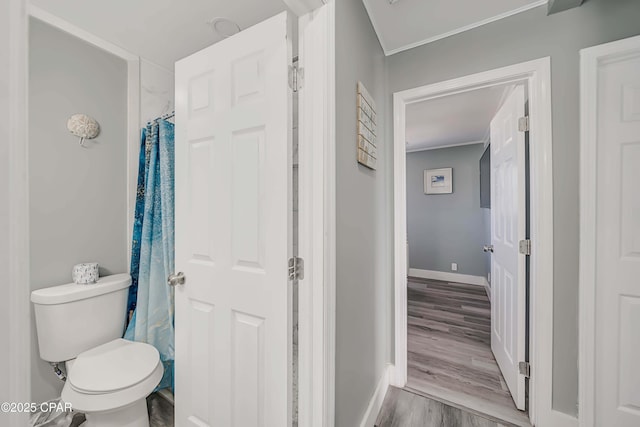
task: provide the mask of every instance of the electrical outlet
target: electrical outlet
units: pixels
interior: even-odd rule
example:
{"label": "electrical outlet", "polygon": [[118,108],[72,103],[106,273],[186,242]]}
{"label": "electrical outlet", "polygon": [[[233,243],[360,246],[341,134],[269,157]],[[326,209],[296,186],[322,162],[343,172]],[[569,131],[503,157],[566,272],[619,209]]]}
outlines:
{"label": "electrical outlet", "polygon": [[491,283],[491,274],[490,271],[487,275],[488,282]]}
{"label": "electrical outlet", "polygon": [[451,269],[452,271],[456,271],[458,270],[458,266],[457,263],[452,263],[451,265]]}

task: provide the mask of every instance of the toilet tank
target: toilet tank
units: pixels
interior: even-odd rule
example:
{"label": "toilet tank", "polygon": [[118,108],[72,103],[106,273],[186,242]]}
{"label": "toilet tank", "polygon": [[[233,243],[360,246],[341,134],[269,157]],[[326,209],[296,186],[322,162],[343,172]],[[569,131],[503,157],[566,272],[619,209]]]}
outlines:
{"label": "toilet tank", "polygon": [[96,284],[68,284],[39,289],[31,293],[31,300],[34,305],[39,350],[41,359],[51,362],[61,362],[73,359],[82,352],[121,337],[124,332],[128,289],[132,281],[128,273],[101,277]]}

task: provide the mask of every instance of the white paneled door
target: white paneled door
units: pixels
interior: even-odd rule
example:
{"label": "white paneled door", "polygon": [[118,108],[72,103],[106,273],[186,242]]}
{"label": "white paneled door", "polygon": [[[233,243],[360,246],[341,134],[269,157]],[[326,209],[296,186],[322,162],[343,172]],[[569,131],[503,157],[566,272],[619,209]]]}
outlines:
{"label": "white paneled door", "polygon": [[287,264],[290,255],[291,223],[291,92],[288,85],[288,68],[291,63],[291,44],[288,13],[282,13],[176,63],[176,270],[184,273],[187,281],[176,288],[176,396],[176,426],[255,427],[279,427],[291,425],[290,382],[291,350],[290,299]]}
{"label": "white paneled door", "polygon": [[518,130],[518,120],[525,115],[525,91],[523,86],[516,86],[492,120],[490,128],[491,182],[491,206],[492,244],[493,248],[491,274],[491,347],[517,408],[521,410],[525,410],[525,377],[519,373],[519,362],[525,361],[526,319],[526,273],[525,256],[519,253],[519,241],[525,239],[526,228],[525,133]]}
{"label": "white paneled door", "polygon": [[595,426],[640,427],[640,170],[640,39],[636,38],[634,49],[614,59],[598,61],[597,90],[594,94],[597,108],[596,159],[595,199],[596,203],[595,288]]}

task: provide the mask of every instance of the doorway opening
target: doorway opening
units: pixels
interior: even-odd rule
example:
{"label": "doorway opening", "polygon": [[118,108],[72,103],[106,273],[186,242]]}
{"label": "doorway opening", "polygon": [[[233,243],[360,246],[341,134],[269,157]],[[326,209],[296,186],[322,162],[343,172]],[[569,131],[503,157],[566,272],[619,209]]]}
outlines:
{"label": "doorway opening", "polygon": [[[395,93],[394,108],[395,365],[392,372],[391,384],[503,421],[518,425],[541,422],[551,414],[552,274],[552,190],[549,67],[548,59],[542,59]],[[485,170],[487,157],[491,159],[490,173],[483,176],[483,185],[488,180],[493,194],[488,198],[480,186],[480,169]],[[528,147],[528,137],[536,144]]]}
{"label": "doorway opening", "polygon": [[[300,40],[301,44],[307,40],[304,36],[313,32],[314,28],[308,29],[313,25],[319,28],[321,19],[313,20],[317,16],[327,20],[330,16],[326,9],[305,17],[297,34],[297,18],[290,14],[285,14],[287,6],[279,0],[275,0],[250,18],[255,27],[245,28],[242,33],[219,42],[215,36],[207,49],[229,47],[220,61],[231,61],[240,49],[233,49],[232,43],[254,46],[249,43],[253,40],[260,40],[266,43],[270,41],[256,32],[262,29],[265,33],[268,29],[273,33],[278,30],[277,47],[269,46],[272,51],[266,52],[273,56],[278,55],[276,65],[269,64],[273,67],[277,67],[277,77],[275,72],[265,74],[270,78],[269,85],[264,84],[265,75],[256,71],[261,71],[268,58],[260,52],[243,57],[231,64],[212,64],[211,60],[206,66],[218,65],[220,69],[233,70],[237,76],[234,99],[222,104],[208,103],[209,92],[216,80],[207,76],[193,83],[196,87],[189,93],[189,102],[199,104],[190,109],[201,115],[197,119],[213,110],[218,114],[223,107],[240,106],[255,114],[252,116],[257,122],[263,115],[255,113],[262,105],[266,96],[278,97],[277,123],[272,128],[277,126],[281,137],[277,145],[264,142],[260,133],[263,125],[252,127],[248,130],[234,131],[235,152],[230,150],[221,153],[220,144],[210,144],[210,140],[203,137],[190,144],[189,170],[196,173],[190,183],[196,183],[205,194],[210,195],[210,187],[225,180],[211,179],[214,173],[229,172],[224,168],[230,162],[229,158],[234,156],[243,160],[237,162],[233,178],[236,188],[233,208],[242,212],[234,217],[235,223],[242,223],[233,231],[240,241],[238,245],[234,246],[235,256],[248,258],[233,259],[236,263],[234,273],[242,272],[260,275],[262,267],[275,271],[277,275],[270,278],[273,282],[277,281],[280,289],[277,300],[265,305],[265,297],[255,305],[271,307],[279,304],[285,308],[278,313],[279,319],[278,328],[272,327],[268,328],[269,334],[278,333],[278,342],[262,338],[266,333],[262,323],[263,318],[256,314],[255,319],[248,315],[250,309],[236,307],[234,338],[236,357],[228,361],[228,365],[234,362],[233,369],[238,373],[234,379],[238,383],[243,382],[244,388],[234,384],[234,389],[247,393],[247,387],[264,387],[253,394],[256,398],[244,406],[241,420],[261,416],[269,418],[266,423],[294,425],[298,425],[298,406],[302,407],[300,412],[302,420],[310,418],[312,394],[317,391],[306,387],[316,375],[318,362],[309,355],[312,338],[308,326],[311,322],[308,317],[310,303],[316,303],[315,299],[308,298],[300,305],[298,300],[307,295],[297,291],[298,278],[303,279],[302,274],[294,274],[294,280],[290,280],[291,272],[280,268],[281,264],[286,267],[288,258],[306,253],[307,247],[298,247],[299,236],[304,245],[321,244],[307,235],[307,228],[298,227],[298,188],[303,190],[309,187],[308,171],[304,166],[298,167],[298,157],[302,163],[310,156],[306,147],[302,147],[298,156],[298,107],[303,112],[313,106],[312,99],[298,102],[298,93],[289,84],[287,74],[291,66],[293,52],[292,40]],[[132,196],[134,201],[137,189],[135,184],[138,170],[138,151],[140,147],[139,127],[144,125],[150,120],[155,122],[157,117],[166,118],[166,113],[173,110],[175,74],[173,61],[201,49],[195,41],[186,37],[180,42],[175,43],[177,52],[155,57],[149,60],[144,56],[153,53],[148,49],[143,52],[136,50],[130,33],[126,33],[124,38],[129,44],[116,40],[107,32],[99,32],[100,27],[94,23],[87,23],[52,6],[52,10],[45,10],[34,5],[30,8],[31,20],[47,27],[48,31],[65,37],[77,39],[79,44],[113,58],[113,62],[122,63],[122,89],[118,92],[123,100],[118,107],[118,118],[122,128],[121,137],[113,144],[106,147],[115,147],[123,153],[118,158],[121,162],[124,173],[120,175],[122,182],[114,192],[123,206],[118,217],[122,223],[121,229],[107,231],[122,240],[122,245],[113,245],[122,263],[113,266],[108,265],[113,271],[126,271],[129,254],[125,254],[126,243],[131,242]],[[209,405],[198,405],[206,400],[205,392],[217,393],[227,396],[224,381],[214,380],[208,382],[214,374],[205,379],[205,374],[210,373],[212,365],[208,365],[213,347],[205,345],[207,341],[215,338],[205,323],[211,321],[213,314],[201,293],[195,297],[197,301],[190,305],[191,317],[182,315],[178,320],[179,327],[188,331],[189,336],[201,335],[196,341],[203,344],[199,347],[189,344],[186,352],[184,346],[175,360],[183,365],[177,376],[182,376],[180,387],[176,387],[176,421],[191,411],[199,411],[197,415],[204,422],[211,422],[215,414]],[[264,172],[264,147],[277,151],[272,155],[266,156],[268,161],[275,158],[280,162],[287,165],[287,169],[278,168],[277,185],[269,186],[269,197],[264,196],[265,188],[255,176],[256,172]],[[266,203],[275,203],[282,212],[278,215],[269,215],[271,222],[266,224],[261,220],[258,231],[251,227],[257,222],[255,216],[247,214],[257,210],[250,196],[259,196],[262,209]],[[281,227],[287,229],[278,235],[279,257],[275,258],[273,250],[256,253],[256,239],[260,245],[265,239],[262,233],[270,233],[274,227],[273,223],[276,219]],[[157,407],[169,414],[165,418],[173,420],[174,395],[165,389],[157,395],[152,395],[150,405],[152,410]],[[194,264],[209,266],[214,263],[209,259],[211,245],[204,244],[193,250],[203,252],[190,254],[195,260]],[[213,227],[204,227],[212,224],[200,224],[190,221],[195,231],[190,238],[198,239]],[[214,204],[207,204],[207,197],[202,197],[197,200],[201,205],[190,204],[191,211],[206,212]],[[181,134],[184,142],[185,120],[184,111],[178,111],[176,122],[176,132]],[[62,384],[57,378],[51,378],[53,386],[49,396],[43,396],[41,400],[54,398],[59,395]],[[300,53],[300,66],[305,65],[305,61],[315,60],[315,54],[308,49]],[[261,384],[265,368],[267,373],[273,371],[276,364],[283,375],[270,375],[265,387]],[[50,377],[50,370],[33,371],[38,375],[33,375],[34,381],[44,381]],[[270,411],[262,411],[259,407],[269,394],[277,397],[278,401],[270,398]],[[194,289],[204,284],[192,272],[188,289]],[[185,240],[184,226],[175,228],[178,240]],[[114,134],[113,127],[101,115],[106,136],[110,130]],[[330,406],[322,401],[323,406],[316,411],[315,420],[323,419],[324,405]],[[308,208],[302,204],[300,210],[302,218],[301,224],[305,224]],[[90,97],[87,89],[88,106],[82,106],[88,109],[100,100]],[[258,366],[263,371],[257,372],[242,368],[241,363],[246,363],[249,367]],[[44,57],[42,61],[52,61],[56,66],[62,61],[49,55]],[[55,99],[66,100],[65,93],[50,91]],[[214,152],[224,159],[224,164],[213,164],[216,156],[208,155]],[[276,112],[272,102],[267,118],[273,121]],[[216,214],[226,210],[218,199]],[[61,110],[56,119],[66,119],[66,112]],[[309,86],[316,82],[313,74],[307,80]],[[310,127],[315,121],[307,118],[304,126]],[[164,17],[170,15],[170,10],[155,14]],[[304,191],[306,196],[317,193],[316,189]],[[302,332],[298,335],[298,318],[303,325]],[[322,392],[326,382],[318,381],[318,387]],[[215,131],[224,128],[223,123],[216,123]],[[48,67],[39,67],[38,71],[47,74]],[[100,155],[99,146],[91,153],[95,156]],[[76,103],[68,107],[84,111]],[[206,222],[212,216],[194,218]],[[314,63],[307,66],[310,71],[316,66],[323,65]],[[325,89],[321,84],[315,84],[314,90]],[[202,159],[211,160],[212,164],[198,163]],[[246,122],[250,115],[244,114],[239,118]],[[70,150],[86,154],[89,151],[78,151],[74,145]],[[161,288],[168,286],[164,280],[159,280]],[[188,393],[193,393],[199,400],[189,398]],[[247,125],[237,120],[233,126]],[[180,295],[186,292],[183,287],[176,292]],[[274,17],[268,18],[272,12],[281,12]],[[278,28],[274,29],[274,19],[278,19]],[[176,41],[170,35],[163,33],[172,42]],[[162,40],[158,39],[153,44],[163,45]],[[201,98],[190,96],[194,93],[202,94]],[[317,45],[325,47],[325,41],[321,40]],[[155,64],[163,58],[167,60],[160,65]],[[80,67],[78,74],[83,77],[84,70]],[[190,366],[199,375],[191,375]],[[56,284],[48,277],[46,284]],[[321,347],[314,344],[314,350],[321,351]],[[299,168],[302,183],[298,186]],[[256,300],[260,295],[254,294],[249,296]],[[272,173],[269,179],[275,180],[276,173]],[[183,188],[180,192],[181,197],[187,193]],[[308,282],[313,276],[313,270],[308,275]],[[302,341],[298,352],[298,336]],[[177,110],[181,108],[180,102],[176,102]],[[234,277],[232,283],[237,284],[238,278]],[[243,221],[251,225],[243,228]],[[266,239],[270,244],[277,239]],[[306,132],[306,127],[300,126],[302,132]],[[37,350],[31,353],[37,358]],[[210,399],[219,403],[222,399]],[[287,37],[279,36],[286,31]],[[258,348],[250,345],[257,342]],[[180,210],[180,203],[176,203],[176,207]],[[176,272],[181,268],[178,262]],[[275,421],[277,417],[285,422]],[[271,133],[275,136],[275,131],[271,128]],[[65,134],[60,139],[66,141]],[[81,191],[75,191],[82,197]],[[311,261],[307,265],[310,271]],[[213,231],[221,231],[218,227]],[[170,410],[164,410],[168,405]],[[63,278],[58,281],[64,283]],[[276,387],[278,393],[273,392]],[[180,180],[185,180],[183,175]]]}
{"label": "doorway opening", "polygon": [[[518,380],[508,376],[517,349],[513,338],[522,332],[521,342],[526,345],[526,331],[501,327],[500,323],[517,325],[518,310],[505,310],[501,300],[508,295],[507,305],[516,305],[519,295],[498,277],[493,290],[490,277],[503,274],[501,263],[494,262],[492,231],[499,237],[509,233],[498,233],[501,227],[516,235],[519,221],[500,221],[509,217],[508,212],[517,212],[520,199],[526,204],[526,180],[505,185],[506,176],[499,172],[509,166],[496,156],[499,144],[522,144],[517,137],[511,142],[507,139],[515,133],[502,134],[502,116],[524,115],[525,105],[516,105],[510,98],[525,95],[524,85],[502,84],[411,104],[406,108],[406,123],[408,290],[407,348],[408,356],[407,388],[419,394],[438,398],[494,416],[499,420],[521,425],[530,425],[526,416],[526,394],[519,397]],[[519,139],[525,139],[525,145],[519,148],[524,160],[527,154],[526,131]],[[510,194],[504,191],[508,186],[524,194]],[[526,214],[521,221],[526,232]],[[518,250],[516,244],[505,252]],[[502,345],[507,338],[513,342]],[[495,302],[491,305],[492,289]],[[520,403],[520,411],[514,402]],[[505,125],[517,126],[516,122]],[[496,354],[492,350],[492,340]]]}

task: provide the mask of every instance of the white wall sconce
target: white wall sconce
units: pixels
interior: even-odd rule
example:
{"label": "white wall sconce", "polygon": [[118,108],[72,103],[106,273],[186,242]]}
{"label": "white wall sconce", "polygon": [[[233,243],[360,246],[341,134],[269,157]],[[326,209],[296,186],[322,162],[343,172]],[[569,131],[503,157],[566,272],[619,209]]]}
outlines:
{"label": "white wall sconce", "polygon": [[82,147],[85,147],[84,143],[85,139],[93,139],[99,135],[100,131],[100,126],[96,120],[84,114],[74,114],[68,119],[67,126],[68,130],[74,135],[80,138],[79,142]]}

